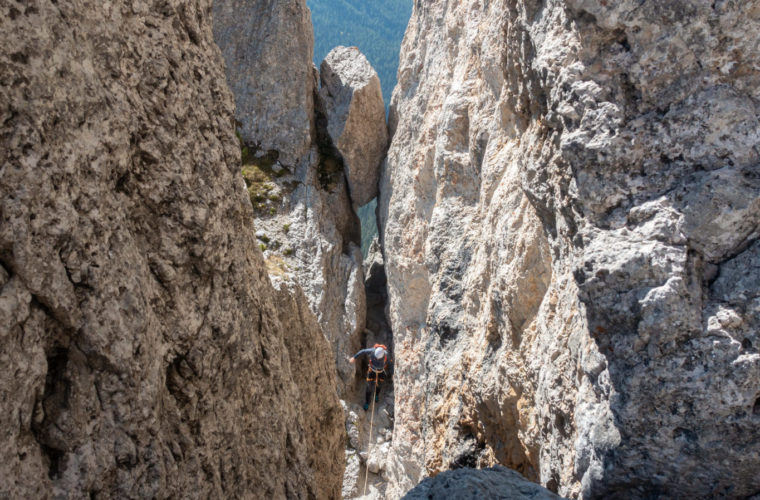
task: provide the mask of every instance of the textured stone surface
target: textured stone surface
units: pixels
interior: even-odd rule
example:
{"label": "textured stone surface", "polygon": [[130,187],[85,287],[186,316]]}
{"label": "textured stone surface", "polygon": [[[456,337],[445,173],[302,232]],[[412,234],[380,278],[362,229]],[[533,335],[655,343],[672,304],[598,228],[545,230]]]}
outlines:
{"label": "textured stone surface", "polygon": [[0,377],[0,443],[0,496],[12,498],[323,497],[339,496],[343,432],[329,356],[311,357],[308,352],[329,350],[301,295],[274,291],[255,241],[251,207],[239,172],[240,150],[234,134],[232,97],[225,84],[221,55],[212,40],[209,1],[70,2],[2,2],[0,68],[0,359],[4,368]]}
{"label": "textured stone surface", "polygon": [[235,118],[239,122],[241,136],[247,145],[265,151],[277,151],[281,162],[292,167],[309,154],[314,134],[314,96],[315,84],[312,73],[313,48],[314,44],[310,13],[303,0],[213,0],[213,21],[214,39],[221,49],[225,60],[227,80],[235,99]]}
{"label": "textured stone surface", "polygon": [[327,131],[327,118],[323,104],[317,97],[318,75],[312,63],[313,35],[308,11],[303,0],[247,1],[214,0],[214,34],[225,56],[227,78],[236,100],[236,118],[253,132],[242,134],[252,153],[250,162],[261,167],[256,197],[252,196],[259,242],[266,248],[265,257],[270,271],[300,284],[333,350],[338,370],[337,377],[341,396],[354,386],[354,368],[347,362],[347,354],[359,348],[366,312],[361,253],[359,249],[360,229],[348,190],[343,162]]}
{"label": "textured stone surface", "polygon": [[750,2],[555,0],[437,1],[417,2],[402,48],[398,83],[391,106],[392,141],[381,182],[379,208],[396,356],[396,414],[387,496],[396,498],[426,476],[454,466],[501,463],[569,497],[743,497],[760,491],[760,461],[757,246],[760,199],[759,155],[760,7]]}
{"label": "textured stone surface", "polygon": [[560,500],[559,496],[527,480],[515,471],[499,466],[483,469],[461,469],[444,472],[434,478],[427,478],[404,496],[404,500],[440,500],[454,498],[465,498],[515,500]]}
{"label": "textured stone surface", "polygon": [[[346,468],[344,472],[342,492],[343,498],[385,498],[387,479],[385,472],[390,449],[393,425],[393,408],[394,394],[390,383],[382,384],[379,400],[374,406],[374,420],[372,424],[372,435],[370,435],[371,406],[368,411],[363,410],[364,392],[365,386],[363,382],[353,396],[345,404],[344,408],[346,427],[350,438],[346,451]],[[366,494],[363,496],[365,477],[367,482]]]}
{"label": "textured stone surface", "polygon": [[302,435],[305,445],[307,462],[313,471],[319,498],[340,499],[341,479],[346,465],[342,457],[345,448],[346,434],[335,430],[344,426],[344,415],[338,398],[334,380],[335,366],[329,344],[321,338],[314,338],[322,335],[318,322],[308,307],[308,302],[299,286],[281,282],[275,301],[279,318],[285,333],[284,338],[295,383],[299,389],[298,397],[304,417]]}
{"label": "textured stone surface", "polygon": [[[252,159],[265,179],[255,191],[267,194],[252,199],[257,230],[256,237],[263,247],[268,270],[277,282],[300,284],[332,350],[336,368],[334,374],[346,413],[343,418],[349,435],[345,453],[346,466],[341,495],[347,497],[357,494],[364,467],[358,451],[366,449],[367,422],[363,419],[364,412],[357,403],[363,396],[363,377],[357,377],[357,369],[348,362],[348,357],[361,348],[367,308],[360,242],[360,225],[354,209],[356,201],[351,199],[344,160],[328,130],[328,105],[334,129],[341,118],[345,122],[352,100],[352,88],[347,87],[341,95],[339,78],[331,72],[334,92],[344,100],[335,102],[325,93],[327,101],[316,94],[318,75],[311,62],[311,47],[294,47],[290,39],[312,38],[311,24],[296,23],[277,33],[283,44],[300,53],[291,54],[274,64],[264,65],[254,57],[247,61],[230,60],[230,53],[226,53],[228,79],[239,104],[250,89],[235,87],[235,81],[244,81],[257,71],[272,72],[263,76],[265,83],[270,77],[288,92],[308,93],[308,100],[299,94],[300,101],[270,103],[275,107],[303,106],[313,125],[313,133],[305,155],[298,142],[291,145],[287,139],[274,146],[276,159],[296,158],[294,165],[284,165],[280,160],[269,166],[264,158]],[[222,17],[215,20],[215,33],[218,41],[235,46],[237,50],[247,50],[244,39],[220,40],[219,34],[236,28],[242,20]],[[359,107],[353,103],[350,125],[365,118],[370,88],[357,93]],[[282,130],[290,130],[288,122],[289,113],[274,113],[277,117],[267,123],[268,130],[275,134]],[[307,66],[313,77],[308,87],[301,80],[288,78],[283,73],[299,74]],[[345,151],[354,151],[356,146],[346,143],[346,138],[365,141],[360,146],[371,147],[361,135],[343,134]],[[266,11],[275,21],[286,12],[281,8],[288,2],[276,2],[277,8]],[[382,127],[386,134],[383,149],[388,145],[384,111],[380,97]],[[376,193],[380,158],[375,161],[373,186]],[[336,115],[336,104],[346,105],[340,116]],[[343,64],[340,70],[352,74],[351,66]],[[363,63],[372,71],[362,56],[353,63]],[[367,71],[361,64],[355,72]],[[298,9],[304,8],[304,1],[299,1]],[[363,414],[360,422],[357,413]]]}
{"label": "textured stone surface", "polygon": [[320,65],[320,74],[321,86],[319,95],[324,107],[328,123],[327,132],[343,158],[352,202],[357,207],[365,205],[377,196],[380,167],[388,146],[388,135],[380,81],[377,74],[363,54],[355,47],[347,47],[339,46],[330,51]]}
{"label": "textured stone surface", "polygon": [[342,170],[330,175],[331,179],[329,185],[321,181],[320,156],[315,145],[310,156],[292,172],[286,170],[278,175],[268,174],[267,183],[273,187],[269,200],[254,212],[259,244],[265,247],[264,254],[270,273],[283,279],[298,283],[303,289],[311,309],[318,319],[324,334],[332,348],[337,365],[337,377],[341,396],[354,385],[354,367],[348,363],[347,354],[359,350],[362,333],[365,327],[366,307],[361,251],[358,245],[360,231],[358,219],[352,208]]}
{"label": "textured stone surface", "polygon": [[[360,349],[360,338],[365,326],[366,306],[363,280],[361,250],[356,243],[339,232],[332,223],[336,206],[329,203],[332,195],[320,199],[316,196],[311,199],[311,206],[306,205],[308,198],[301,198],[297,194],[292,198],[294,209],[287,217],[294,224],[288,234],[288,240],[295,251],[292,257],[286,257],[287,261],[293,263],[297,279],[303,286],[306,293],[334,352],[341,395],[354,383],[354,367],[347,362],[347,355]],[[355,215],[350,209],[346,212],[354,222]],[[345,200],[345,183],[342,198]],[[310,190],[305,186],[304,191]]]}

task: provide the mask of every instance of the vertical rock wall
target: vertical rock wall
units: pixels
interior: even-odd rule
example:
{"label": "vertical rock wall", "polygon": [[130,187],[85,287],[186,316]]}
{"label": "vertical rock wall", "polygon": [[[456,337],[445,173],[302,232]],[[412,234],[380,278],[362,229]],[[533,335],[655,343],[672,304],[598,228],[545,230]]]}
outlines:
{"label": "vertical rock wall", "polygon": [[3,410],[0,414],[0,496],[12,498],[74,497],[107,498],[191,497],[329,498],[339,496],[344,434],[333,378],[334,368],[328,358],[304,356],[303,345],[321,352],[329,349],[300,295],[274,291],[255,241],[250,204],[239,173],[240,149],[234,135],[232,97],[225,83],[221,56],[212,39],[209,1],[110,2],[77,0],[48,2],[2,2],[0,32],[0,274],[0,398]]}
{"label": "vertical rock wall", "polygon": [[318,97],[318,74],[313,65],[313,33],[309,13],[304,0],[214,0],[214,35],[226,61],[226,75],[236,99],[236,118],[240,124],[242,139],[250,151],[249,169],[257,173],[248,183],[259,239],[271,268],[284,277],[288,276],[300,284],[323,331],[332,346],[338,369],[338,382],[342,393],[353,383],[354,369],[347,361],[346,353],[358,349],[365,322],[365,300],[361,259],[359,221],[353,209],[341,158],[328,134],[326,112]]}
{"label": "vertical rock wall", "polygon": [[312,64],[314,41],[309,10],[302,0],[213,0],[214,37],[225,58],[227,79],[235,100],[235,115],[243,141],[264,151],[276,150],[284,164],[295,165],[308,155],[314,136],[314,101],[313,96],[315,84],[312,72]]}
{"label": "vertical rock wall", "polygon": [[555,0],[417,1],[402,48],[398,82],[391,106],[392,142],[381,184],[380,214],[396,357],[396,414],[388,495],[397,497],[425,476],[449,468],[503,463],[565,496],[642,498],[660,494],[673,497],[746,496],[760,491],[760,393],[758,235],[760,216],[760,122],[760,8],[753,2]]}

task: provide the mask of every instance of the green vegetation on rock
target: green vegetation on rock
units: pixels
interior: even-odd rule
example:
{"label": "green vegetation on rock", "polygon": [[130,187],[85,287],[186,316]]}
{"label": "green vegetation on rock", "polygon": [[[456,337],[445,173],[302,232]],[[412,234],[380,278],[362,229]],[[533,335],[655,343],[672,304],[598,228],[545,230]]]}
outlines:
{"label": "green vegetation on rock", "polygon": [[251,203],[256,210],[260,210],[264,208],[264,204],[276,186],[271,182],[273,177],[260,167],[254,164],[250,164],[242,166],[242,174],[246,184]]}
{"label": "green vegetation on rock", "polygon": [[[241,172],[245,182],[253,209],[259,212],[267,208],[267,201],[278,204],[282,199],[282,195],[275,191],[274,179],[281,177],[288,172],[283,167],[276,171],[273,169],[279,157],[279,152],[272,150],[262,155],[255,154],[241,139],[239,132],[236,132],[241,145],[241,161],[242,165]],[[273,207],[269,207],[269,215],[274,215],[277,210]]]}

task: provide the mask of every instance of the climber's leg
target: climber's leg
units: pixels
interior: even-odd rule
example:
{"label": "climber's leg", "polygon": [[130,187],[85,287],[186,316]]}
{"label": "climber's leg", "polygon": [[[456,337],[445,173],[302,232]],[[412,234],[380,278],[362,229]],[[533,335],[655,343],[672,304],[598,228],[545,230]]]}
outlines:
{"label": "climber's leg", "polygon": [[376,380],[377,388],[375,392],[375,402],[379,402],[379,398],[382,385],[382,381],[383,383],[385,379],[385,374],[386,373],[382,372],[376,374]]}
{"label": "climber's leg", "polygon": [[369,405],[376,382],[375,378],[376,378],[375,373],[370,370],[367,375],[367,384],[365,394],[365,400],[364,409],[367,410]]}

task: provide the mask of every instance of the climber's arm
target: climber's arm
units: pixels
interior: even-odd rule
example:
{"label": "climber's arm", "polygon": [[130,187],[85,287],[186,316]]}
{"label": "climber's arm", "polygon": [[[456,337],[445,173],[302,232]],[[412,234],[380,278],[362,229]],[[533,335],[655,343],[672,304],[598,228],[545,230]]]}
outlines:
{"label": "climber's arm", "polygon": [[349,362],[353,364],[358,357],[365,354],[370,354],[375,350],[372,348],[366,348],[368,349],[363,349],[358,352],[352,357],[349,358]]}

